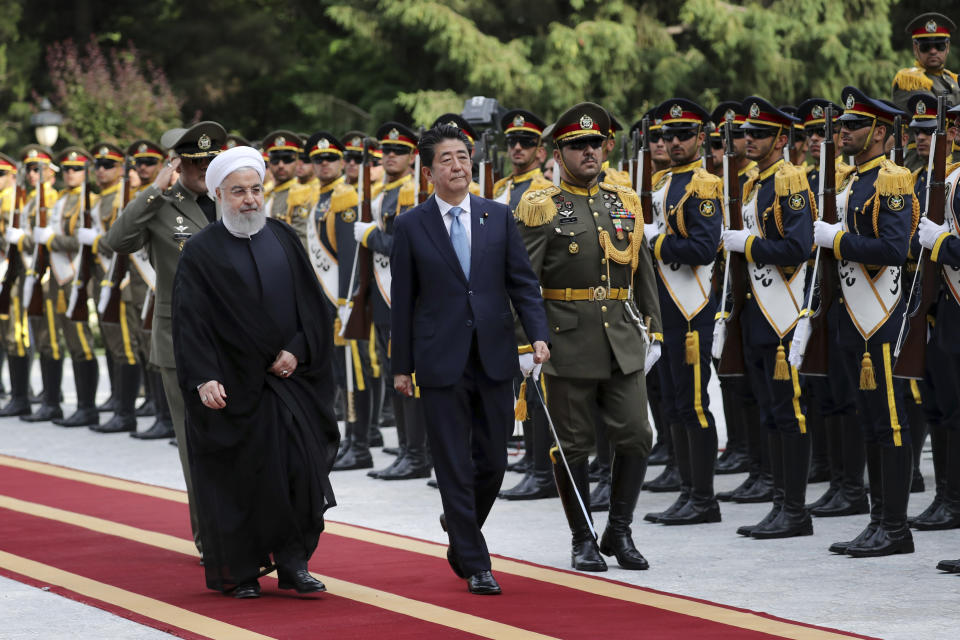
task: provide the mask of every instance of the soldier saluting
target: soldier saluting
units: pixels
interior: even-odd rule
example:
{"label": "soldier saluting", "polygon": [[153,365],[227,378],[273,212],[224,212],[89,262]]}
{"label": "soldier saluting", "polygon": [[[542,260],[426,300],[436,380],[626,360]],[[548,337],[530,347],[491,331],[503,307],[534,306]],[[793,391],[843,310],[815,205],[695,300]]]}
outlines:
{"label": "soldier saluting", "polygon": [[[653,437],[647,416],[645,374],[659,354],[659,343],[648,349],[647,340],[661,338],[660,312],[653,268],[639,225],[642,214],[637,194],[628,188],[598,182],[601,166],[601,147],[610,129],[607,111],[593,103],[580,103],[562,114],[553,128],[554,158],[561,175],[560,185],[525,193],[514,213],[534,270],[541,282],[553,347],[551,360],[544,365],[548,406],[570,469],[569,476],[559,456],[554,457],[554,473],[572,534],[572,567],[583,571],[606,571],[606,564],[600,554],[615,556],[623,569],[645,569],[649,566],[632,541],[630,529]],[[589,490],[587,460],[593,446],[595,411],[597,405],[615,451],[608,524],[598,547],[580,500],[586,502]]]}

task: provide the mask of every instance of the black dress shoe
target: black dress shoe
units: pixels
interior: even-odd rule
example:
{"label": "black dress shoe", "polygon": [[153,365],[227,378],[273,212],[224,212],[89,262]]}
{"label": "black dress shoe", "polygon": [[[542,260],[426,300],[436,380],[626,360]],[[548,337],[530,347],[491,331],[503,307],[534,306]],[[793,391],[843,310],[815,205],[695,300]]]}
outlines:
{"label": "black dress shoe", "polygon": [[609,511],[610,506],[611,484],[610,474],[606,473],[600,480],[589,496],[589,507],[591,512]]}
{"label": "black dress shoe", "polygon": [[681,486],[681,478],[678,467],[668,464],[660,474],[652,480],[643,482],[642,489],[653,492],[667,492],[678,491]]}
{"label": "black dress shoe", "polygon": [[840,489],[839,487],[831,484],[825,492],[816,500],[812,503],[805,505],[807,509],[812,511],[825,505],[829,502],[836,496]]}
{"label": "black dress shoe", "polygon": [[156,408],[154,403],[152,399],[143,402],[139,407],[135,409],[135,415],[138,417],[152,417],[156,415]]}
{"label": "black dress shoe", "polygon": [[322,582],[311,575],[307,569],[299,569],[291,574],[282,574],[278,573],[279,582],[278,587],[285,590],[292,589],[301,594],[309,593],[322,592],[326,591],[326,587]]}
{"label": "black dress shoe", "polygon": [[773,484],[763,476],[758,476],[749,486],[740,491],[735,491],[731,497],[731,501],[741,504],[770,502],[773,498]]}
{"label": "black dress shoe", "polygon": [[[455,553],[453,545],[452,544],[448,546],[446,555],[449,565],[457,577],[461,578],[465,578],[467,577],[460,566]],[[441,513],[439,517],[440,525],[444,532],[448,532],[445,514]]]}
{"label": "black dress shoe", "polygon": [[71,416],[64,418],[58,418],[51,420],[55,425],[66,427],[75,427],[96,425],[99,424],[99,413],[93,408],[88,408],[82,409],[78,408]]}
{"label": "black dress shoe", "polygon": [[690,499],[689,490],[682,490],[675,501],[664,511],[658,512],[651,512],[646,514],[643,519],[646,521],[653,523],[658,523],[661,517],[675,513],[683,507]]}
{"label": "black dress shoe", "polygon": [[923,493],[925,490],[925,484],[924,479],[918,467],[914,467],[912,475],[910,493]]}
{"label": "black dress shoe", "polygon": [[387,454],[396,456],[400,454],[401,449],[398,447],[383,447],[382,452]]}
{"label": "black dress shoe", "polygon": [[635,570],[645,570],[649,568],[648,562],[636,548],[629,533],[625,533],[612,530],[609,525],[601,538],[599,550],[603,555],[616,557],[619,566],[624,569]]}
{"label": "black dress shoe", "polygon": [[431,474],[432,466],[424,462],[418,462],[411,456],[406,456],[398,459],[397,464],[378,473],[376,477],[382,480],[403,480],[421,478],[429,478]]}
{"label": "black dress shoe", "polygon": [[525,456],[515,462],[507,465],[507,470],[510,471],[526,474],[528,470],[532,469],[532,461]]}
{"label": "black dress shoe", "polygon": [[665,465],[669,462],[671,457],[669,449],[661,442],[657,442],[653,447],[647,459],[648,466],[654,466]]}
{"label": "black dress shoe", "polygon": [[714,499],[699,504],[694,500],[691,499],[684,505],[671,514],[665,514],[659,518],[658,523],[665,525],[688,525],[704,523],[713,523],[721,521],[721,514],[718,502]]}
{"label": "black dress shoe", "polygon": [[759,525],[751,531],[750,535],[755,539],[775,539],[813,535],[812,519],[809,513],[804,510],[800,513],[794,513],[782,508],[779,514],[771,521],[763,525]]}
{"label": "black dress shoe", "polygon": [[749,537],[752,535],[753,531],[760,527],[764,527],[771,522],[778,516],[782,506],[775,504],[771,510],[766,515],[763,519],[755,525],[747,525],[739,527],[736,532],[739,535]]}
{"label": "black dress shoe", "polygon": [[574,540],[572,544],[571,557],[571,565],[573,569],[581,571],[596,572],[603,572],[607,571],[607,565],[600,553],[597,542],[591,537],[581,541]]}
{"label": "black dress shoe", "polygon": [[368,449],[362,449],[351,446],[346,451],[333,465],[332,470],[337,471],[344,470],[367,469],[374,467],[372,457]]}
{"label": "black dress shoe", "polygon": [[915,549],[911,531],[906,525],[899,529],[891,530],[880,526],[872,537],[858,544],[849,546],[846,551],[847,555],[854,557],[878,557],[899,554],[913,553]]}
{"label": "black dress shoe", "polygon": [[940,508],[943,502],[941,495],[935,495],[933,500],[919,515],[907,518],[908,525],[912,527],[915,522],[919,520],[924,520],[933,516]]}
{"label": "black dress shoe", "polygon": [[852,546],[859,546],[874,536],[877,532],[879,528],[879,523],[875,522],[870,522],[867,526],[857,537],[850,541],[833,543],[828,549],[831,553],[842,554],[846,554],[847,550]]}
{"label": "black dress shoe", "polygon": [[383,437],[378,427],[374,426],[371,426],[368,436],[368,445],[371,447],[382,447],[384,443]]}
{"label": "black dress shoe", "polygon": [[430,478],[426,484],[430,487],[437,489],[439,488],[438,485],[437,480],[434,478]]}
{"label": "black dress shoe", "polygon": [[169,423],[165,423],[158,421],[147,430],[142,432],[131,432],[130,436],[137,439],[146,440],[172,438],[174,435],[173,425]]}
{"label": "black dress shoe", "polygon": [[828,502],[818,507],[812,508],[810,511],[812,515],[819,517],[837,517],[851,515],[856,515],[869,513],[869,504],[866,494],[852,501],[847,498],[843,491],[838,491]]}
{"label": "black dress shoe", "polygon": [[136,418],[132,416],[121,416],[116,414],[107,422],[102,424],[90,426],[90,429],[99,433],[110,433],[135,432],[137,427]]}
{"label": "black dress shoe", "polygon": [[960,528],[960,512],[955,511],[945,502],[941,502],[937,509],[923,517],[918,517],[913,520],[910,525],[914,528],[921,531],[944,530]]}
{"label": "black dress shoe", "polygon": [[8,417],[28,415],[31,413],[31,404],[27,398],[19,397],[13,397],[0,411],[0,417]]}
{"label": "black dress shoe", "polygon": [[169,445],[176,447],[178,447],[178,443],[175,437],[168,442]]}
{"label": "black dress shoe", "polygon": [[937,570],[953,573],[960,573],[960,559],[956,560],[943,560],[937,563]]}
{"label": "black dress shoe", "polygon": [[502,593],[502,589],[489,570],[484,570],[472,575],[467,579],[468,591],[473,594],[480,595],[498,595]]}
{"label": "black dress shoe", "polygon": [[63,413],[61,407],[58,405],[51,405],[41,404],[41,406],[34,412],[28,415],[21,415],[19,420],[27,422],[44,422],[63,417]]}
{"label": "black dress shoe", "polygon": [[510,489],[504,490],[499,493],[500,498],[508,500],[533,500],[557,497],[558,493],[552,477],[543,479],[538,477],[533,473],[529,473],[523,478],[519,484]]}
{"label": "black dress shoe", "polygon": [[731,451],[729,456],[724,459],[722,456],[717,461],[715,465],[715,473],[719,475],[724,474],[731,474],[740,473],[748,471],[749,459],[744,453],[736,451]]}
{"label": "black dress shoe", "polygon": [[241,584],[234,589],[232,594],[235,599],[248,599],[259,598],[261,593],[260,586],[257,580]]}

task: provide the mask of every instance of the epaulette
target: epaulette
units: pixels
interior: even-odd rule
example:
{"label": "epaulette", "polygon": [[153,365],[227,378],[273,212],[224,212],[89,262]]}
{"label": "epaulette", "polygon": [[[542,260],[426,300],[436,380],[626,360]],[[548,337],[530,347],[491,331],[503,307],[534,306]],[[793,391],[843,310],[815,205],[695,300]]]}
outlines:
{"label": "epaulette", "polygon": [[553,182],[547,179],[540,174],[530,181],[531,183],[527,190],[542,190],[554,186]]}
{"label": "epaulette", "polygon": [[309,202],[311,194],[311,189],[309,185],[306,185],[298,183],[290,187],[287,202],[288,207],[299,206],[305,205]]}
{"label": "epaulette", "polygon": [[498,180],[494,184],[493,192],[495,197],[499,196],[505,188],[507,183],[511,178],[511,176],[507,176]]}
{"label": "epaulette", "polygon": [[897,165],[888,159],[883,159],[875,184],[876,191],[879,196],[904,195],[913,193],[913,177],[909,169]]}
{"label": "epaulette", "polygon": [[331,195],[329,208],[328,210],[330,214],[336,214],[347,210],[357,206],[359,202],[359,197],[357,191],[350,185],[344,182],[342,182],[334,186]]}
{"label": "epaulette", "polygon": [[837,186],[843,185],[849,176],[856,172],[856,166],[848,164],[842,161],[838,161],[835,170],[835,178]]}
{"label": "epaulette", "polygon": [[945,175],[948,176],[960,167],[960,161],[955,162],[948,162],[945,169]]}
{"label": "epaulette", "polygon": [[669,168],[654,172],[651,177],[651,185],[654,189],[659,183],[670,171]]}
{"label": "epaulette", "polygon": [[819,166],[813,164],[809,164],[805,162],[804,161],[803,167],[805,171],[805,173],[809,174],[819,169]]}
{"label": "epaulette", "polygon": [[915,67],[900,69],[896,74],[893,81],[893,87],[906,91],[930,91],[933,86],[933,80],[927,77],[921,68]]}
{"label": "epaulette", "polygon": [[956,83],[960,77],[957,73],[944,69],[944,73],[948,74]]}
{"label": "epaulette", "polygon": [[693,171],[691,179],[686,188],[687,191],[699,199],[718,199],[723,197],[723,186],[721,178],[712,174],[702,168],[698,168]]}
{"label": "epaulette", "polygon": [[642,207],[639,196],[634,190],[629,187],[618,184],[614,184],[607,182],[601,182],[599,186],[605,190],[617,193],[620,199],[628,210],[635,214],[639,218],[642,214]]}
{"label": "epaulette", "polygon": [[398,197],[398,205],[401,207],[408,207],[416,205],[416,185],[412,179],[402,185],[399,190]]}
{"label": "epaulette", "polygon": [[622,171],[612,168],[607,168],[604,177],[605,182],[630,187],[631,185],[629,174],[628,172]]}
{"label": "epaulette", "polygon": [[[483,194],[481,192],[479,183],[475,182],[476,181],[471,181],[469,188],[469,192],[473,195],[479,197],[483,197]],[[432,186],[432,184],[428,186]]]}
{"label": "epaulette", "polygon": [[515,218],[528,227],[538,227],[547,223],[557,215],[556,207],[552,199],[553,196],[561,192],[560,188],[551,184],[548,188],[537,190],[527,190],[521,198],[515,210]]}
{"label": "epaulette", "polygon": [[785,162],[781,166],[777,171],[775,175],[775,193],[779,197],[805,192],[809,189],[809,184],[806,177],[806,174],[801,167]]}

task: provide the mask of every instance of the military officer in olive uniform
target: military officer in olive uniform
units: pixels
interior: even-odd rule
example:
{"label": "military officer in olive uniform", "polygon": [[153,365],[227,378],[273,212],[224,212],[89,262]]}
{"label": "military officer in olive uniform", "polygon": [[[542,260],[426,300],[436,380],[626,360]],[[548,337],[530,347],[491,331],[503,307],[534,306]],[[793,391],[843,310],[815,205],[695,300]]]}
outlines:
{"label": "military officer in olive uniform", "polygon": [[839,121],[842,154],[854,156],[855,165],[838,174],[837,195],[838,224],[832,225],[821,221],[815,222],[815,243],[833,252],[837,260],[844,311],[839,314],[838,340],[848,378],[859,382],[856,400],[860,425],[865,435],[871,509],[869,525],[852,541],[833,544],[830,551],[860,557],[914,552],[914,544],[906,519],[912,472],[911,434],[903,404],[905,382],[892,376],[893,352],[907,299],[904,293],[902,269],[919,214],[909,170],[891,163],[884,154],[884,146],[892,131],[895,116],[904,114],[850,86],[842,90],[844,112]]}
{"label": "military officer in olive uniform", "polygon": [[[11,386],[11,400],[0,412],[0,417],[15,416],[25,417],[32,413],[29,398],[31,330],[27,310],[28,301],[24,294],[26,277],[33,265],[32,255],[35,244],[31,232],[39,205],[38,196],[42,190],[45,207],[51,210],[59,195],[46,180],[46,174],[54,160],[52,151],[42,146],[32,144],[24,147],[20,155],[25,173],[25,199],[21,213],[20,228],[8,226],[5,233],[6,242],[16,245],[23,260],[23,267],[11,292],[11,320],[7,337],[8,357]],[[60,380],[62,373],[62,362],[53,359],[48,348],[46,355],[41,350],[41,373],[45,382],[51,378],[58,390],[52,400],[56,405],[48,405],[46,394],[42,400],[50,419],[58,417]],[[41,343],[42,335],[32,334],[34,348]]]}
{"label": "military officer in olive uniform", "polygon": [[[553,126],[554,158],[561,173],[561,185],[525,193],[515,213],[534,270],[541,282],[552,339],[552,358],[545,366],[547,402],[570,468],[572,480],[558,456],[554,456],[557,485],[572,534],[572,566],[578,570],[605,571],[607,566],[600,554],[616,556],[621,568],[646,569],[649,565],[633,544],[630,529],[653,437],[648,421],[644,373],[659,354],[662,332],[653,266],[639,225],[642,218],[638,195],[627,187],[596,182],[601,170],[602,147],[610,128],[607,112],[597,104],[583,103],[568,109]],[[609,520],[598,547],[577,498],[586,499],[588,492],[587,460],[593,446],[596,405],[614,448]]]}
{"label": "military officer in olive uniform", "polygon": [[[132,253],[147,245],[156,273],[156,299],[154,311],[150,362],[160,369],[174,425],[182,468],[187,485],[194,539],[199,549],[200,543],[184,426],[184,402],[179,388],[173,354],[171,308],[173,280],[182,246],[195,233],[216,220],[216,204],[207,194],[203,176],[208,165],[224,144],[226,133],[219,123],[204,121],[185,129],[176,129],[166,132],[160,141],[163,146],[174,150],[178,157],[162,168],[153,184],[139,193],[136,199],[129,204],[100,242],[108,249],[123,253]],[[180,178],[173,181],[174,173],[179,168]]]}
{"label": "military officer in olive uniform", "polygon": [[773,508],[757,525],[740,527],[738,534],[761,539],[812,535],[812,520],[804,505],[810,460],[810,441],[806,431],[805,409],[797,370],[789,364],[786,357],[804,299],[805,274],[812,247],[812,198],[804,169],[783,159],[783,150],[789,141],[789,132],[798,120],[755,95],[744,101],[747,157],[757,162],[759,173],[747,182],[743,195],[743,229],[724,231],[723,241],[727,250],[745,253],[750,288],[742,316],[744,360],[749,381],[756,395],[767,434],[774,485]]}
{"label": "military officer in olive uniform", "polygon": [[661,133],[668,146],[673,167],[655,187],[653,198],[653,223],[644,226],[644,234],[654,254],[664,339],[663,344],[664,356],[658,364],[663,405],[682,479],[680,495],[674,504],[655,519],[662,524],[679,525],[721,521],[720,510],[712,488],[718,446],[716,425],[709,407],[708,387],[711,371],[711,350],[716,301],[712,293],[711,280],[722,228],[722,181],[702,168],[700,153],[706,135],[705,124],[709,122],[709,115],[702,107],[688,100],[674,98],[666,101],[657,109],[657,116],[662,119]]}
{"label": "military officer in olive uniform", "polygon": [[298,169],[301,163],[300,156],[304,141],[294,133],[280,130],[267,135],[264,139],[264,149],[267,154],[271,173],[276,183],[266,197],[265,208],[268,216],[281,220],[292,226],[306,247],[307,222],[311,209],[311,188],[307,185],[301,184],[297,177]]}
{"label": "military officer in olive uniform", "polygon": [[494,186],[494,199],[507,205],[514,211],[521,198],[530,189],[536,190],[545,188],[551,184],[542,175],[539,156],[542,146],[542,138],[546,125],[543,120],[531,112],[521,109],[507,111],[501,119],[500,125],[505,137],[506,148],[511,160],[511,174],[496,182]]}

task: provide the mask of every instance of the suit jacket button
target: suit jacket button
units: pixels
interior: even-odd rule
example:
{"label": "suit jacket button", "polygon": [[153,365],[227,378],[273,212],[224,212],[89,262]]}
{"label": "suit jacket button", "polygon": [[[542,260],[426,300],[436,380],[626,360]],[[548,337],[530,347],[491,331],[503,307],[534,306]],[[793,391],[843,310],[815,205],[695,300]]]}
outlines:
{"label": "suit jacket button", "polygon": [[467,320],[466,322],[466,326],[468,327],[472,327],[474,323],[473,324],[473,320]]}

